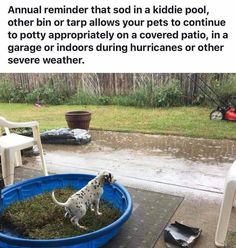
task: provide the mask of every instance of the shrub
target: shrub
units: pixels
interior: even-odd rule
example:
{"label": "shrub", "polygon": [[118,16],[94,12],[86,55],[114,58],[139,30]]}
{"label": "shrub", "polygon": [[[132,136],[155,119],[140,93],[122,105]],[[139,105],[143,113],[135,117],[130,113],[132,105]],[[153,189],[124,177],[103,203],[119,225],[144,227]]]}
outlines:
{"label": "shrub", "polygon": [[229,99],[230,101],[230,97],[236,95],[236,75],[232,75],[227,82],[223,81],[214,81],[212,84],[213,90],[219,95],[220,99],[224,102],[228,102]]}
{"label": "shrub", "polygon": [[111,104],[113,105],[126,106],[135,106],[131,104],[131,99],[129,95],[116,95],[118,96],[113,96],[111,100]]}
{"label": "shrub", "polygon": [[125,95],[120,95],[111,97],[109,96],[99,96],[91,92],[79,90],[73,95],[66,82],[58,81],[56,79],[52,79],[47,83],[35,89],[31,92],[26,88],[21,85],[15,86],[7,82],[3,83],[0,83],[0,101],[7,102],[20,102],[35,103],[38,99],[44,104],[50,104],[55,105],[62,104],[85,105],[110,105],[108,104],[127,106],[150,107],[160,107],[179,106],[182,102],[183,93],[182,92],[180,82],[175,80],[170,81],[167,83],[160,86],[154,85],[152,81],[147,82],[135,90],[135,91]]}
{"label": "shrub", "polygon": [[152,84],[153,83],[149,82],[148,83],[140,87],[133,92],[130,92],[130,93],[126,95],[114,96],[112,99],[112,104],[116,105],[129,106],[136,106],[141,107],[148,106],[152,106],[152,96],[151,98],[152,92]]}
{"label": "shrub", "polygon": [[68,103],[68,104],[79,105],[109,105],[113,102],[112,101],[111,97],[107,96],[98,96],[91,92],[84,91],[78,90],[76,94],[71,97]]}
{"label": "shrub", "polygon": [[13,87],[14,93],[12,96],[11,101],[12,102],[16,103],[20,103],[25,102],[26,97],[29,92],[28,89],[27,89],[21,85],[17,85]]}
{"label": "shrub", "polygon": [[111,103],[111,98],[108,96],[100,96],[98,99],[98,104],[103,105],[110,105]]}
{"label": "shrub", "polygon": [[14,90],[13,85],[6,81],[2,81],[4,82],[0,82],[0,101],[3,102],[10,102],[13,96],[14,92]]}
{"label": "shrub", "polygon": [[183,93],[181,87],[180,82],[176,80],[172,80],[165,84],[164,84],[161,86],[156,90],[155,89],[154,96],[155,100],[153,105],[154,105],[157,107],[161,107],[180,106],[183,102]]}
{"label": "shrub", "polygon": [[131,106],[138,106],[142,107],[147,106],[152,106],[152,83],[150,82],[148,82],[147,85],[141,87],[135,91],[130,95],[131,99]]}
{"label": "shrub", "polygon": [[183,102],[183,94],[180,83],[179,81],[174,81],[172,80],[167,83],[160,86],[152,86],[154,85],[150,82],[149,82],[145,85],[138,88],[135,92],[131,93],[128,95],[117,96],[113,97],[112,102],[114,105],[133,106],[146,107],[144,106],[155,107],[163,107],[178,106],[182,104]]}
{"label": "shrub", "polygon": [[25,99],[25,101],[29,103],[33,103],[37,101],[35,100],[39,100],[44,104],[48,104],[57,105],[65,103],[69,100],[70,96],[70,91],[66,83],[64,85],[60,85],[60,87],[55,87],[49,83],[35,89],[30,93],[28,93]]}
{"label": "shrub", "polygon": [[83,91],[77,91],[77,93],[71,97],[68,103],[68,104],[79,105],[97,105],[99,101],[97,97],[87,92]]}
{"label": "shrub", "polygon": [[7,81],[5,81],[0,83],[0,101],[5,102],[13,102],[17,103],[21,102],[25,102],[25,98],[28,92],[28,89],[27,89],[21,85],[14,85],[11,83]]}

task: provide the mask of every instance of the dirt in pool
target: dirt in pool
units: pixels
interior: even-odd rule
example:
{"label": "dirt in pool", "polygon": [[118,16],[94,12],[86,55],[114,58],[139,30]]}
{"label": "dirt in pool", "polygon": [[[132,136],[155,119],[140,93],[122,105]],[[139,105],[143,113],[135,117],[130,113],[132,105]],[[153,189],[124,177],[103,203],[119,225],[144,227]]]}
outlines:
{"label": "dirt in pool", "polygon": [[[85,226],[89,229],[85,230],[81,229],[74,225],[72,225],[69,218],[64,218],[64,208],[57,206],[52,200],[50,191],[27,200],[15,203],[6,208],[0,219],[1,226],[0,227],[1,231],[10,230],[19,236],[32,239],[54,239],[71,237],[95,231],[112,223],[120,217],[120,211],[107,202],[101,201],[100,204],[100,212],[102,212],[102,216],[97,216],[93,211],[88,210],[85,216],[81,219],[80,224]],[[70,188],[56,190],[55,195],[59,201],[64,202],[68,199],[69,196],[76,192]]]}

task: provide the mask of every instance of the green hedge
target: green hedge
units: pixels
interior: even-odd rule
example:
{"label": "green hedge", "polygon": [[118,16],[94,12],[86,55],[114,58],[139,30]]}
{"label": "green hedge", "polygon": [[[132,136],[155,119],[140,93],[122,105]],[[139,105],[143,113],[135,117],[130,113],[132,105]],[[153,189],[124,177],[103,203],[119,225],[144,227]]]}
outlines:
{"label": "green hedge", "polygon": [[[24,88],[22,85],[14,85],[7,81],[0,82],[0,102],[25,103],[35,103],[38,99],[44,104],[58,105],[62,104],[85,105],[114,105],[127,106],[150,107],[166,107],[181,106],[185,105],[184,98],[184,94],[181,86],[181,82],[177,80],[171,80],[166,83],[159,85],[155,85],[151,82],[148,82],[134,91],[124,95],[106,96],[95,95],[94,93],[86,92],[79,89],[75,93],[70,90],[66,82],[59,82],[55,83],[49,82],[30,92],[28,88]],[[221,98],[222,100],[227,101],[230,95],[236,95],[236,76],[234,75],[226,82],[215,81],[210,84]],[[210,104],[210,102],[204,94],[201,91],[192,104],[194,105],[201,104]]]}

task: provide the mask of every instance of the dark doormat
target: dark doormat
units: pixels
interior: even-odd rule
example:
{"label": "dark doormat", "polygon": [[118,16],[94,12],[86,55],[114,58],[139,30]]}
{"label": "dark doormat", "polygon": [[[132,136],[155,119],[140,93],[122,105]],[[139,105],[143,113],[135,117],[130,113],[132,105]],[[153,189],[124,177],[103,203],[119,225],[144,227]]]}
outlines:
{"label": "dark doormat", "polygon": [[133,199],[133,212],[131,217],[123,227],[120,233],[105,246],[105,248],[153,248],[155,244],[159,238],[162,232],[184,198],[170,195],[137,189],[127,188]]}
{"label": "dark doormat", "polygon": [[[180,197],[164,194],[154,192],[131,188],[127,188],[133,199],[133,212],[130,218],[121,230],[119,234],[106,245],[105,248],[153,248],[155,244],[159,238],[162,232],[184,198]],[[42,175],[43,172],[25,168],[16,168],[15,173],[15,181],[21,181],[22,179],[29,178]]]}

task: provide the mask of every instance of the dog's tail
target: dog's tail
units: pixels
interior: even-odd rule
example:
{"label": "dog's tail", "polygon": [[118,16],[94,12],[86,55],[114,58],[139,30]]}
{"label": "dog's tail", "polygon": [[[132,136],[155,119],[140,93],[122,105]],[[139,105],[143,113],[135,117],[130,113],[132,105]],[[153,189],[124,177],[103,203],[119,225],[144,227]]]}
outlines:
{"label": "dog's tail", "polygon": [[60,205],[58,206],[66,207],[67,203],[66,205],[66,201],[65,203],[60,202],[56,199],[54,191],[52,193],[52,198],[55,204]]}

